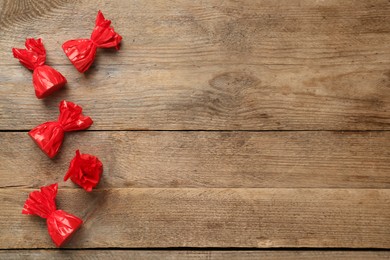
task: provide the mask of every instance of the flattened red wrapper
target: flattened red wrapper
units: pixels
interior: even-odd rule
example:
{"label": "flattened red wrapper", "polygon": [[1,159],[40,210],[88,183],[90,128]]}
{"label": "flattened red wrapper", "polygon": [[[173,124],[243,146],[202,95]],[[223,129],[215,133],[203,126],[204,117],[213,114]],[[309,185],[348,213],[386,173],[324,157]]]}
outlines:
{"label": "flattened red wrapper", "polygon": [[103,165],[101,161],[95,156],[88,154],[80,154],[79,150],[77,150],[76,155],[72,160],[70,164],[69,169],[64,178],[64,182],[70,178],[73,182],[77,184],[87,191],[90,192],[99,183],[103,170]]}
{"label": "flattened red wrapper", "polygon": [[96,18],[95,27],[91,35],[91,39],[80,39],[70,40],[64,43],[62,47],[66,55],[80,73],[87,71],[92,64],[94,60],[97,48],[108,48],[115,47],[116,50],[119,50],[119,45],[122,39],[120,35],[114,31],[114,28],[110,26],[111,21],[105,19],[101,11],[99,11]]}
{"label": "flattened red wrapper", "polygon": [[36,143],[46,155],[52,158],[57,154],[60,148],[63,141],[64,136],[64,132],[82,130],[86,129],[91,126],[93,122],[91,118],[82,114],[82,108],[79,106],[71,102],[63,100],[61,101],[59,106],[60,114],[57,121],[47,122],[40,125],[31,130],[28,134]]}
{"label": "flattened red wrapper", "polygon": [[19,59],[20,63],[24,65],[27,69],[33,70],[33,83],[35,90],[35,94],[39,99],[44,98],[61,88],[65,85],[67,81],[65,77],[59,72],[53,68],[44,64],[46,60],[46,52],[43,44],[41,39],[28,38],[25,43],[26,49],[21,49],[13,48],[12,50],[15,58]]}
{"label": "flattened red wrapper", "polygon": [[39,216],[43,218],[47,219],[48,232],[56,246],[59,247],[66,243],[77,229],[82,225],[83,221],[79,218],[73,215],[61,210],[57,210],[56,207],[55,198],[57,194],[58,188],[58,184],[56,183],[48,186],[41,187],[39,191],[35,191],[31,192],[23,207],[22,214],[35,215]]}

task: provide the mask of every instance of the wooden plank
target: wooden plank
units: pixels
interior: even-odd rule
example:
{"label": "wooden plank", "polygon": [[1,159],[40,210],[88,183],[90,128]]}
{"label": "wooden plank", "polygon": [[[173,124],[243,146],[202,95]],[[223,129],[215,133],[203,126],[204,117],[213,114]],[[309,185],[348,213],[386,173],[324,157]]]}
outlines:
{"label": "wooden plank", "polygon": [[57,119],[58,113],[58,104],[63,98],[82,105],[86,113],[95,120],[91,129],[110,130],[148,129],[153,130],[272,130],[277,129],[294,130],[390,130],[390,124],[390,75],[386,65],[377,66],[371,65],[309,66],[284,65],[262,66],[240,66],[222,65],[187,69],[177,68],[155,69],[145,70],[128,65],[118,66],[100,66],[85,77],[69,66],[56,66],[68,77],[69,85],[48,99],[40,100],[36,99],[31,82],[31,73],[19,66],[8,66],[0,71],[0,130],[21,130],[30,129],[43,122]]}
{"label": "wooden plank", "polygon": [[[255,247],[263,248],[278,247],[313,247],[390,248],[390,189],[216,189],[172,189],[142,188],[132,189],[128,188],[101,190],[89,193],[79,189],[64,189],[60,187],[58,197],[58,208],[75,213],[85,221],[83,226],[68,244],[70,248],[139,247]],[[45,221],[38,217],[22,215],[21,210],[30,189],[0,189],[0,229],[2,233],[0,240],[0,248],[52,248],[53,244],[48,236]]]}
{"label": "wooden plank", "polygon": [[64,259],[78,259],[82,260],[93,259],[139,259],[148,260],[165,259],[169,260],[188,259],[203,259],[226,260],[224,259],[239,260],[263,259],[265,260],[294,259],[298,260],[302,259],[319,260],[333,259],[342,260],[351,260],[386,259],[390,258],[390,253],[385,251],[300,251],[296,250],[276,251],[265,250],[257,251],[206,251],[168,250],[170,251],[162,250],[2,250],[0,253],[0,258],[5,259],[51,259],[57,257]]}
{"label": "wooden plank", "polygon": [[[79,102],[95,120],[94,129],[129,129],[178,130],[189,129],[220,130],[271,130],[275,129],[320,130],[379,130],[390,129],[390,104],[389,79],[390,50],[387,45],[390,40],[390,3],[384,0],[374,1],[346,1],[328,0],[320,3],[306,0],[276,2],[272,1],[168,1],[128,1],[124,0],[91,2],[87,1],[11,1],[1,0],[0,47],[2,53],[0,79],[0,130],[29,129],[46,120],[50,120],[57,114],[56,105],[63,98]],[[96,67],[84,75],[78,74],[63,54],[60,46],[67,38],[89,36],[97,8],[101,8],[113,20],[115,27],[124,37],[123,48],[118,54],[110,51],[99,53]],[[48,63],[67,66],[57,66],[69,79],[69,88],[42,102],[35,99],[31,85],[31,73],[17,65],[9,50],[13,47],[23,45],[24,37],[43,36],[48,50]]]}
{"label": "wooden plank", "polygon": [[[0,68],[0,130],[25,130],[56,117],[58,101],[65,98],[85,106],[85,112],[96,120],[92,130],[127,130],[132,129],[173,130],[390,130],[389,64],[390,60],[390,1],[324,1],[320,3],[306,0],[288,1],[196,1],[96,1],[0,1]],[[98,190],[89,195],[69,183],[61,183],[60,207],[80,214],[87,222],[70,244],[69,248],[144,247],[326,247],[390,248],[389,132],[345,133],[239,132],[84,132],[67,137],[61,156],[53,161],[48,160],[23,133],[0,133],[0,231],[0,248],[52,248],[43,220],[20,215],[20,211],[29,190],[14,187],[37,187],[61,179],[76,148],[99,155],[105,164],[104,178]],[[83,75],[77,73],[59,48],[66,39],[89,36],[97,8],[101,8],[125,39],[120,52],[101,51],[91,72]],[[70,85],[49,100],[36,101],[31,88],[31,73],[20,68],[9,49],[22,46],[25,37],[43,37],[48,51],[48,61],[68,77]],[[292,258],[316,258],[309,250],[299,253],[281,252]],[[231,252],[207,253],[203,257],[229,258]],[[84,259],[89,252],[66,251],[64,258],[73,253]],[[111,258],[110,252],[128,257],[125,251],[101,251]],[[321,255],[317,258],[334,257],[339,255]],[[188,257],[182,251],[176,258]],[[359,190],[322,188],[360,188]],[[248,259],[262,256],[248,254]],[[340,258],[355,257],[341,254]]]}
{"label": "wooden plank", "polygon": [[43,37],[48,50],[49,60],[52,64],[70,64],[61,49],[62,43],[69,39],[89,37],[93,27],[97,10],[101,9],[113,22],[114,27],[124,38],[122,51],[117,55],[100,55],[98,64],[141,64],[148,66],[173,64],[188,67],[193,67],[211,64],[322,64],[378,64],[390,61],[390,51],[387,44],[390,40],[390,4],[387,0],[353,1],[344,1],[332,0],[317,2],[308,0],[284,1],[275,2],[270,0],[260,1],[223,1],[219,0],[201,1],[132,1],[123,0],[109,1],[71,1],[65,0],[49,1],[23,1],[1,0],[0,48],[5,54],[0,61],[4,65],[15,64],[9,49],[23,45],[25,37]]}
{"label": "wooden plank", "polygon": [[[98,188],[150,187],[161,188],[177,187],[232,188],[268,188],[273,187],[312,188],[390,188],[390,132],[223,132],[121,132],[112,131],[108,132],[80,132],[67,135],[62,148],[57,158],[52,160],[42,153],[26,133],[0,133],[0,179],[0,187],[13,187],[38,188],[49,180],[61,182],[77,149],[83,152],[97,155],[104,164],[104,176]],[[69,180],[65,185],[69,187],[75,187]]]}

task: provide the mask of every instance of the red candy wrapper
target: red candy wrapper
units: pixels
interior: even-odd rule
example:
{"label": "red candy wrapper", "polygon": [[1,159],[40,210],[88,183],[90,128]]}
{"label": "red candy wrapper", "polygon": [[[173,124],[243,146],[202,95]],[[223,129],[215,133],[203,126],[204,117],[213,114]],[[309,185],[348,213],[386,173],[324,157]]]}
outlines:
{"label": "red candy wrapper", "polygon": [[91,126],[93,122],[91,118],[82,114],[82,108],[74,103],[63,100],[61,101],[59,106],[60,114],[57,121],[49,122],[44,123],[38,126],[33,129],[28,133],[31,137],[45,154],[51,158],[53,158],[58,152],[60,148],[63,141],[64,136],[64,132],[83,130]]}
{"label": "red candy wrapper", "polygon": [[119,45],[122,39],[122,37],[114,31],[113,27],[110,27],[111,21],[105,19],[101,11],[99,11],[96,18],[95,27],[91,35],[91,39],[82,39],[70,40],[64,43],[62,47],[66,55],[80,73],[87,71],[92,64],[94,60],[97,48],[109,48],[114,47],[119,51]]}
{"label": "red candy wrapper", "polygon": [[56,209],[55,197],[56,197],[58,189],[58,184],[56,183],[51,185],[40,188],[40,191],[35,191],[31,192],[23,207],[22,214],[32,215],[36,215],[46,219],[49,234],[57,247],[59,247],[66,243],[77,229],[82,225],[83,221],[79,218],[64,211]]}
{"label": "red candy wrapper", "polygon": [[25,45],[27,49],[21,49],[13,48],[12,50],[15,58],[19,59],[20,63],[24,65],[27,69],[33,70],[33,83],[35,90],[35,94],[39,99],[44,98],[51,94],[55,91],[61,88],[66,84],[67,80],[63,75],[53,68],[44,64],[46,60],[46,52],[43,44],[41,39],[35,39],[31,38],[26,40]]}
{"label": "red candy wrapper", "polygon": [[88,154],[80,154],[79,150],[76,150],[76,156],[72,160],[70,164],[69,169],[64,178],[64,181],[66,181],[70,178],[73,182],[77,184],[87,191],[89,192],[99,183],[103,170],[103,165],[101,161],[96,157],[92,155]]}

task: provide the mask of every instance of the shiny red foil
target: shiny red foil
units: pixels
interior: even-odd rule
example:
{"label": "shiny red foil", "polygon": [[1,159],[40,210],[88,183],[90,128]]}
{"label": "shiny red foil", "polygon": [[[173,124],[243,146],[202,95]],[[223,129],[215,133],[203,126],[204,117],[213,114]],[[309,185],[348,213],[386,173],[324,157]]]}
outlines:
{"label": "shiny red foil", "polygon": [[22,214],[32,215],[36,215],[46,219],[49,234],[57,247],[59,247],[66,243],[77,229],[82,225],[83,221],[79,218],[73,215],[61,210],[57,210],[56,207],[55,198],[57,194],[58,188],[58,184],[57,183],[42,187],[41,186],[40,191],[35,191],[31,192],[23,207]]}
{"label": "shiny red foil", "polygon": [[26,49],[21,49],[13,48],[12,50],[15,58],[19,59],[20,63],[24,65],[27,69],[33,70],[33,83],[35,90],[35,94],[39,99],[44,98],[48,96],[65,85],[67,81],[65,77],[59,72],[53,68],[44,64],[46,60],[46,52],[43,44],[41,39],[28,38],[25,43]]}
{"label": "shiny red foil", "polygon": [[57,121],[47,122],[40,125],[31,130],[28,134],[36,143],[40,148],[48,157],[53,158],[58,152],[62,144],[65,132],[82,130],[86,129],[91,126],[93,122],[91,118],[82,114],[82,108],[79,106],[71,102],[63,100],[61,101],[59,106],[60,114]]}
{"label": "shiny red foil", "polygon": [[97,48],[108,48],[115,47],[116,50],[119,50],[119,45],[122,39],[120,35],[114,31],[114,28],[110,26],[111,21],[105,19],[101,11],[99,11],[96,18],[95,27],[91,35],[91,39],[82,39],[70,40],[64,43],[62,47],[65,53],[69,59],[73,64],[79,72],[83,73],[89,69],[93,62],[96,54]]}
{"label": "shiny red foil", "polygon": [[70,178],[73,182],[80,186],[84,189],[89,192],[99,183],[103,170],[103,165],[101,161],[95,156],[88,154],[80,154],[79,150],[77,150],[76,155],[72,160],[70,164],[69,169],[64,178],[64,181],[66,181]]}

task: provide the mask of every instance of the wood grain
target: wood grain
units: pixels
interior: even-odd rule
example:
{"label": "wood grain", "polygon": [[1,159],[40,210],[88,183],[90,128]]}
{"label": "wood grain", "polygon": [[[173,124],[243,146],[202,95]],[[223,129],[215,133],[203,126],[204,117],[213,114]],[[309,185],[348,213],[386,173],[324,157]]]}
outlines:
{"label": "wood grain", "polygon": [[[60,187],[58,197],[58,208],[74,213],[84,220],[84,224],[67,246],[72,248],[119,247],[255,247],[263,248],[278,247],[323,247],[386,248],[390,247],[390,189],[384,189],[211,189],[173,189],[143,188],[131,189],[127,188],[102,190],[88,193],[80,189],[64,189]],[[28,193],[32,190],[20,189],[0,189],[0,229],[2,233],[0,240],[0,248],[52,248],[53,244],[47,234],[45,221],[38,217],[22,215],[21,210]]]}
{"label": "wood grain", "polygon": [[329,259],[346,260],[355,259],[353,260],[386,259],[390,258],[390,253],[383,251],[304,251],[291,250],[281,251],[270,251],[265,250],[257,251],[205,251],[207,250],[191,251],[183,250],[177,251],[155,250],[151,251],[147,250],[62,250],[2,250],[0,253],[0,258],[7,259],[22,259],[33,260],[58,258],[65,259],[78,259],[82,260],[97,259],[134,259],[153,260],[164,259],[169,260],[196,259],[223,260],[227,259],[232,260],[253,260],[257,259],[272,260],[278,260],[282,259],[295,260],[307,259],[312,260],[325,260]]}
{"label": "wood grain", "polygon": [[[0,79],[0,130],[27,130],[42,122],[56,117],[58,100],[65,98],[80,103],[96,121],[92,129],[119,130],[140,129],[163,130],[272,130],[276,129],[299,130],[390,130],[390,80],[389,76],[390,54],[390,3],[386,1],[340,1],[332,0],[317,2],[303,0],[275,2],[271,1],[168,1],[155,1],[148,3],[144,1],[49,1],[2,1],[0,35],[0,49],[2,53]],[[113,21],[115,27],[125,38],[120,52],[99,52],[95,67],[85,75],[79,74],[70,64],[59,46],[69,38],[89,36],[97,7],[101,8]],[[12,47],[23,45],[24,37],[43,37],[49,52],[48,63],[56,66],[69,80],[68,88],[47,100],[36,100],[31,85],[31,73],[17,64],[10,51]]]}
{"label": "wood grain", "polygon": [[314,2],[309,0],[281,1],[277,3],[271,0],[259,1],[226,1],[216,0],[204,1],[162,0],[150,2],[137,0],[93,1],[58,0],[54,1],[23,1],[1,0],[0,48],[4,54],[0,64],[8,65],[16,63],[10,51],[12,47],[23,46],[25,37],[42,37],[46,43],[50,64],[70,64],[61,49],[62,43],[69,39],[89,37],[93,27],[97,10],[101,9],[113,23],[114,27],[124,38],[120,54],[99,55],[97,64],[140,64],[147,66],[174,64],[186,67],[193,67],[211,64],[316,64],[324,65],[347,64],[379,64],[390,61],[390,51],[387,44],[390,40],[390,3],[385,0],[360,1],[356,0],[343,1],[333,0]]}
{"label": "wood grain", "polygon": [[390,76],[388,68],[384,65],[378,66],[302,66],[279,65],[265,66],[235,66],[222,65],[189,69],[174,69],[170,68],[146,70],[134,68],[130,66],[100,66],[98,70],[93,70],[88,76],[82,75],[69,66],[56,66],[67,77],[69,82],[67,87],[44,101],[36,99],[31,82],[31,73],[19,66],[9,66],[4,70],[0,70],[0,130],[29,130],[42,122],[55,120],[58,116],[58,104],[63,99],[72,101],[83,106],[85,113],[93,118],[94,123],[91,129],[102,130],[129,130],[133,129],[166,130],[275,130],[390,130]]}
{"label": "wood grain", "polygon": [[[0,166],[0,187],[21,187],[38,188],[49,180],[61,182],[77,149],[98,156],[104,164],[104,176],[98,188],[141,187],[169,188],[196,187],[213,188],[232,187],[253,188],[290,187],[299,188],[324,187],[339,188],[390,188],[390,132],[256,132],[121,132],[86,132],[72,133],[66,136],[63,146],[57,158],[52,160],[42,153],[26,133],[0,133],[0,157],[3,162]],[[67,181],[66,186],[74,187],[73,182]]]}
{"label": "wood grain", "polygon": [[[0,258],[16,258],[45,259],[55,257],[85,259],[90,257],[111,258],[180,259],[184,258],[231,259],[346,259],[389,258],[389,252],[351,251],[133,251],[108,249],[192,247],[225,248],[390,248],[390,48],[390,2],[386,0],[348,1],[274,0],[248,1],[222,0],[196,1],[174,0],[141,1],[35,0],[0,0],[0,249],[17,249],[0,251]],[[43,219],[21,215],[21,207],[32,188],[59,181],[58,207],[84,218],[85,224],[66,247],[74,250],[54,251]],[[27,136],[26,131],[43,122],[56,119],[58,112],[57,105],[62,98],[83,105],[85,113],[95,119],[90,131],[67,134],[62,151],[56,159],[50,161]],[[47,62],[68,77],[68,86],[46,100],[36,100],[32,89],[31,74],[12,57],[11,48],[23,46],[26,37],[42,37],[48,53]],[[90,36],[98,8],[104,13],[124,39],[120,51],[99,50],[96,61],[88,73],[78,74],[61,50],[63,41]],[[99,188],[90,194],[61,180],[76,149],[99,156],[103,160],[105,172]],[[99,248],[108,250],[76,250]]]}

